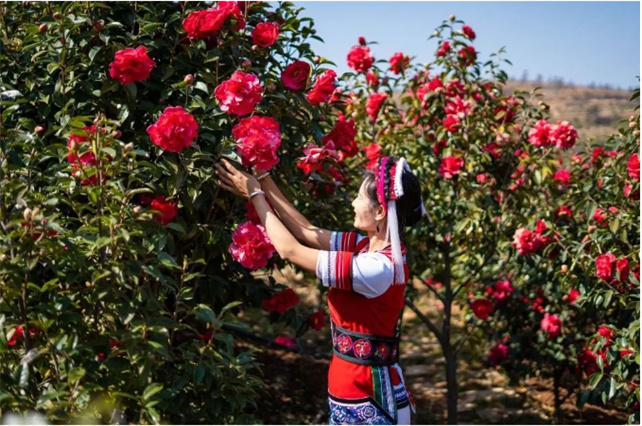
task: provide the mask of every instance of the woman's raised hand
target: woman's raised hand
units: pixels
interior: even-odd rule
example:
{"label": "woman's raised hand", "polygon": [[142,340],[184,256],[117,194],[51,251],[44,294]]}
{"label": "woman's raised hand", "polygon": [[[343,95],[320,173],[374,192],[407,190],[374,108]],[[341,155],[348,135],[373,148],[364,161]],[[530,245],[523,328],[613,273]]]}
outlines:
{"label": "woman's raised hand", "polygon": [[219,179],[218,183],[220,187],[244,198],[249,198],[249,195],[256,191],[261,189],[260,183],[258,181],[254,176],[250,174],[237,169],[226,160],[222,158],[219,163],[214,163],[215,171]]}

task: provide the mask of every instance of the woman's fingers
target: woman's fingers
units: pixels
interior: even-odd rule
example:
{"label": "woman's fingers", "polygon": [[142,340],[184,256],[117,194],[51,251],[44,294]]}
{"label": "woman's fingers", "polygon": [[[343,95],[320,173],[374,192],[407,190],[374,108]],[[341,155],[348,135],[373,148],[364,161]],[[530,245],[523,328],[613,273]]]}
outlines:
{"label": "woman's fingers", "polygon": [[233,175],[236,174],[237,170],[234,166],[230,164],[227,160],[223,158],[221,161],[222,161],[225,167],[228,172],[229,173]]}

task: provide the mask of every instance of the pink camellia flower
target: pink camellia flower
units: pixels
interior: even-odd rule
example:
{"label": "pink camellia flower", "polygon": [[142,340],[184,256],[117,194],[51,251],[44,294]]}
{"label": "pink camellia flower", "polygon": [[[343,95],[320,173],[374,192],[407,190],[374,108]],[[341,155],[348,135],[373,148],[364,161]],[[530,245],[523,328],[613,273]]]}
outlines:
{"label": "pink camellia flower", "polygon": [[405,54],[401,52],[396,52],[389,60],[390,66],[390,70],[397,75],[402,73],[408,67],[410,62],[410,58]]}
{"label": "pink camellia flower", "polygon": [[479,298],[471,302],[470,306],[475,316],[481,320],[486,320],[494,310],[493,303],[489,300],[485,298]]}
{"label": "pink camellia flower", "polygon": [[262,87],[256,75],[239,71],[235,71],[229,79],[224,81],[216,87],[214,93],[219,102],[220,110],[240,116],[246,115],[254,111],[256,104],[260,102],[262,98]]}
{"label": "pink camellia flower", "polygon": [[598,256],[595,260],[596,270],[597,276],[601,279],[608,282],[612,280],[613,276],[612,265],[616,262],[616,258],[612,253],[607,253]]}
{"label": "pink camellia flower", "polygon": [[154,198],[150,205],[150,209],[157,212],[156,220],[165,226],[174,220],[177,215],[178,211],[177,203],[169,201],[164,197],[160,196]]}
{"label": "pink camellia flower", "polygon": [[463,157],[451,156],[447,156],[442,159],[439,170],[439,174],[446,179],[452,179],[456,175],[460,173],[465,161]]}
{"label": "pink camellia flower", "polygon": [[347,62],[349,67],[355,71],[364,73],[368,71],[371,67],[374,61],[372,54],[369,48],[364,46],[354,46],[349,52],[347,56]]}
{"label": "pink camellia flower", "polygon": [[287,66],[281,74],[281,78],[284,86],[289,89],[294,90],[301,90],[305,88],[310,74],[311,68],[309,64],[303,61],[296,61]]}
{"label": "pink camellia flower", "polygon": [[147,128],[147,132],[152,142],[167,151],[174,152],[180,152],[191,145],[198,133],[198,124],[193,116],[185,111],[183,107],[179,106],[167,107],[156,122]]}
{"label": "pink camellia flower", "polygon": [[366,76],[366,80],[368,84],[372,87],[376,88],[379,84],[379,80],[378,76],[374,73],[370,71],[369,71]]}
{"label": "pink camellia flower", "polygon": [[291,349],[296,349],[297,347],[296,340],[290,337],[284,336],[277,336],[273,341],[273,343],[280,345],[285,346]]}
{"label": "pink camellia flower", "polygon": [[555,173],[553,179],[560,182],[563,185],[567,185],[570,183],[571,179],[571,174],[569,170],[563,169],[558,169]]}
{"label": "pink camellia flower", "polygon": [[579,290],[575,289],[571,289],[568,294],[568,299],[569,303],[574,304],[577,299],[581,294]]}
{"label": "pink camellia flower", "polygon": [[375,121],[383,103],[387,98],[389,94],[372,93],[366,103],[366,111],[368,115],[371,119]]}
{"label": "pink camellia flower", "polygon": [[436,56],[438,57],[442,57],[446,55],[450,50],[450,44],[448,41],[444,41],[438,50],[437,49]]}
{"label": "pink camellia flower", "polygon": [[229,17],[233,17],[237,23],[234,30],[239,30],[245,28],[245,23],[243,15],[240,10],[236,1],[219,1],[217,6],[206,10],[200,10],[192,12],[184,19],[182,25],[190,39],[197,40],[215,36]]}
{"label": "pink camellia flower", "polygon": [[255,270],[266,266],[270,257],[274,254],[275,250],[262,225],[256,225],[249,221],[239,225],[232,235],[232,242],[229,247],[229,251],[233,258],[243,266],[248,269]]}
{"label": "pink camellia flower", "polygon": [[451,114],[447,115],[443,122],[443,125],[446,130],[450,133],[455,133],[459,130],[461,121],[458,115]]}
{"label": "pink camellia flower", "polygon": [[317,171],[323,167],[323,161],[327,158],[338,160],[339,157],[335,149],[333,142],[328,142],[325,146],[321,147],[316,146],[313,142],[309,142],[303,150],[305,157],[300,157],[298,160],[297,167],[303,170],[306,175],[314,171]]}
{"label": "pink camellia flower", "polygon": [[544,313],[544,317],[541,321],[540,325],[542,329],[547,333],[547,338],[552,339],[558,337],[561,333],[562,326],[562,322],[560,318],[556,315],[552,315],[548,313]]}
{"label": "pink camellia flower", "polygon": [[504,280],[500,280],[495,283],[493,289],[493,296],[498,302],[502,302],[510,297],[511,294],[515,292],[515,288],[511,284],[510,280],[506,279]]}
{"label": "pink camellia flower", "polygon": [[317,331],[321,330],[325,324],[325,317],[323,311],[319,310],[308,317],[308,323],[310,327]]}
{"label": "pink camellia flower", "polygon": [[476,38],[476,34],[475,33],[471,27],[467,25],[463,25],[462,27],[462,31],[470,40],[474,40]]}
{"label": "pink camellia flower", "polygon": [[551,127],[550,142],[558,148],[566,150],[574,146],[576,142],[578,135],[576,130],[566,121],[559,121]]}
{"label": "pink camellia flower", "polygon": [[281,144],[280,124],[273,118],[269,117],[252,116],[242,119],[232,130],[232,135],[239,145],[237,146],[237,150],[245,167],[254,166],[257,170],[266,171],[270,169],[280,162],[277,152]]}
{"label": "pink camellia flower", "polygon": [[252,38],[253,44],[259,46],[264,47],[268,47],[275,43],[278,37],[279,33],[279,25],[275,23],[271,22],[264,22],[258,24],[255,28],[252,33]]}
{"label": "pink camellia flower", "polygon": [[313,105],[317,105],[328,101],[334,93],[335,87],[335,80],[337,75],[334,70],[327,70],[317,78],[312,88],[306,97],[309,103]]}
{"label": "pink camellia flower", "polygon": [[539,120],[533,127],[529,132],[529,143],[535,146],[539,147],[543,147],[551,145],[550,136],[551,138],[551,125],[547,121],[543,120]]}
{"label": "pink camellia flower", "polygon": [[480,173],[482,174],[477,174],[476,179],[477,183],[485,183],[488,179],[488,178],[486,173]]}
{"label": "pink camellia flower", "polygon": [[520,228],[515,232],[514,236],[514,240],[512,244],[516,249],[520,255],[524,256],[530,254],[535,253],[540,250],[541,246],[541,240],[539,235],[535,232],[529,230],[525,228]]}
{"label": "pink camellia flower", "polygon": [[492,366],[497,365],[501,363],[508,358],[508,347],[502,343],[498,343],[491,348],[489,354],[489,359]]}
{"label": "pink camellia flower", "polygon": [[629,176],[639,182],[640,180],[640,163],[638,154],[637,153],[630,156],[628,162],[627,167]]}
{"label": "pink camellia flower", "polygon": [[460,58],[464,60],[464,64],[467,66],[474,64],[476,60],[477,56],[476,49],[472,46],[466,46],[459,50],[459,52]]}
{"label": "pink camellia flower", "polygon": [[144,80],[148,78],[156,63],[147,55],[147,50],[145,46],[140,46],[136,49],[128,48],[115,52],[114,60],[110,65],[110,77],[125,85]]}

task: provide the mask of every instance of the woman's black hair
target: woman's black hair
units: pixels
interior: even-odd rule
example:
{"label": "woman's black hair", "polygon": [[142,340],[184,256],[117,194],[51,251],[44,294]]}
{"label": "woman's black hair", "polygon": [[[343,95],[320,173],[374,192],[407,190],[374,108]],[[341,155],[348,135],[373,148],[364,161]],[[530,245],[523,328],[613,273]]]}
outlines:
{"label": "woman's black hair", "polygon": [[[399,230],[401,231],[408,226],[413,226],[422,218],[421,209],[421,190],[419,182],[416,176],[411,172],[404,169],[401,178],[404,191],[404,195],[397,199],[396,203],[396,207]],[[376,181],[374,172],[370,171],[366,171],[363,176],[362,183],[366,185],[365,189],[372,207],[376,207],[380,205],[377,197]],[[387,188],[390,188],[390,181],[389,170],[386,170],[385,179],[384,181]],[[389,189],[387,189],[386,195],[386,199],[389,199]],[[389,160],[388,164],[393,163]]]}

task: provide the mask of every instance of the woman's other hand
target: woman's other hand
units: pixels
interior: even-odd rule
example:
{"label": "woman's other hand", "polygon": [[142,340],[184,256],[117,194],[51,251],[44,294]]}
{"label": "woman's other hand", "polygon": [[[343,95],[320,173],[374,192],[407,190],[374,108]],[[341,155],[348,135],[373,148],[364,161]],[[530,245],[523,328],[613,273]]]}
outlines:
{"label": "woman's other hand", "polygon": [[226,160],[222,159],[219,163],[214,163],[215,172],[219,178],[218,183],[222,188],[242,197],[248,199],[250,194],[261,189],[261,187],[257,179],[250,174],[237,169]]}

